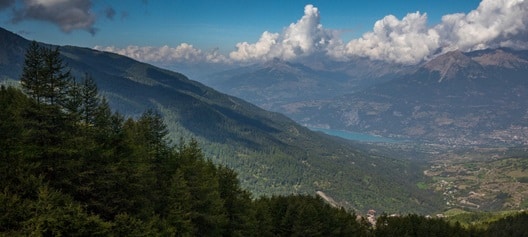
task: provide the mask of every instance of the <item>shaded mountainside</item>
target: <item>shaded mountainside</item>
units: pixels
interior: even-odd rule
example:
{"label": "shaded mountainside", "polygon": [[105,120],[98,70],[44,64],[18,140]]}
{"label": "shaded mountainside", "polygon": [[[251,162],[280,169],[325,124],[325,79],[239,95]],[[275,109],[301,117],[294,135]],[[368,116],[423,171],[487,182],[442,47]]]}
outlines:
{"label": "shaded mountainside", "polygon": [[[156,109],[163,115],[174,141],[181,137],[195,137],[202,145],[206,154],[215,162],[226,165],[236,170],[243,186],[257,195],[324,192],[342,205],[360,210],[375,209],[390,212],[431,212],[442,208],[436,196],[417,188],[415,184],[424,178],[420,168],[407,161],[388,158],[356,150],[353,144],[343,140],[313,132],[297,124],[281,114],[269,112],[235,97],[220,93],[197,82],[190,80],[181,74],[152,66],[115,54],[101,52],[86,48],[65,46],[60,48],[61,53],[75,76],[80,79],[86,73],[90,74],[113,108],[128,116],[136,117],[147,109],[152,108]],[[28,45],[28,41],[3,30],[1,38],[14,37],[11,47],[0,48],[0,55],[10,54],[9,61],[1,60],[0,78],[17,80],[23,63],[23,48]]]}
{"label": "shaded mountainside", "polygon": [[305,106],[293,117],[298,121],[309,125],[377,134],[382,136],[399,137],[456,145],[526,145],[528,141],[528,82],[526,76],[528,72],[528,51],[515,51],[507,49],[498,49],[464,53],[455,51],[437,57],[421,67],[415,73],[381,84],[369,88],[361,92],[350,94],[313,106]]}
{"label": "shaded mountainside", "polygon": [[21,75],[24,57],[25,52],[28,45],[29,45],[29,41],[4,29],[0,27],[0,71],[2,72],[0,76],[0,80],[3,80],[17,78]]}

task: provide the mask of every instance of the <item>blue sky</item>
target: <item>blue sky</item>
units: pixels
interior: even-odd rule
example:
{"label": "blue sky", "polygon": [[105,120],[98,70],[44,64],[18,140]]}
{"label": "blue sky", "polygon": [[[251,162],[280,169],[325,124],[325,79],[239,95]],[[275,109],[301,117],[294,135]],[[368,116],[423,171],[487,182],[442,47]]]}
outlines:
{"label": "blue sky", "polygon": [[[218,62],[266,59],[274,57],[289,59],[320,52],[339,60],[344,60],[352,55],[363,56],[409,64],[430,58],[435,52],[454,49],[470,50],[515,44],[520,48],[526,47],[518,44],[526,34],[528,3],[518,0],[454,0],[430,1],[418,0],[389,1],[385,0],[356,1],[337,0],[315,1],[290,0],[286,1],[214,0],[61,0],[0,0],[0,18],[1,26],[26,38],[61,45],[71,45],[94,48],[120,53],[145,61],[155,61],[209,60],[213,57]],[[502,30],[511,27],[490,22],[494,18],[505,24],[514,24],[514,29]],[[417,53],[402,59],[401,55],[417,48]],[[465,36],[475,40],[469,43]]]}
{"label": "blue sky", "polygon": [[[129,45],[155,46],[174,45],[186,42],[201,48],[211,48],[218,47],[224,50],[232,50],[236,43],[244,41],[256,41],[263,31],[280,32],[283,28],[296,21],[302,16],[304,5],[311,4],[321,10],[321,23],[324,27],[343,31],[343,40],[352,39],[372,29],[374,22],[390,14],[401,17],[408,13],[419,11],[428,13],[431,23],[439,22],[441,16],[449,13],[468,12],[478,6],[479,0],[453,0],[433,1],[413,0],[391,1],[381,0],[359,1],[307,1],[291,0],[287,1],[213,0],[153,0],[147,1],[135,0],[100,1],[94,0],[89,10],[97,17],[93,26],[96,30],[94,36],[82,29],[73,30],[68,33],[62,32],[57,25],[49,22],[29,18],[16,23],[11,22],[13,15],[12,5],[0,12],[1,26],[28,38],[60,45],[66,44],[79,46],[92,47],[96,45],[111,45],[122,47]],[[112,18],[106,17],[107,9],[112,9],[116,12]]]}

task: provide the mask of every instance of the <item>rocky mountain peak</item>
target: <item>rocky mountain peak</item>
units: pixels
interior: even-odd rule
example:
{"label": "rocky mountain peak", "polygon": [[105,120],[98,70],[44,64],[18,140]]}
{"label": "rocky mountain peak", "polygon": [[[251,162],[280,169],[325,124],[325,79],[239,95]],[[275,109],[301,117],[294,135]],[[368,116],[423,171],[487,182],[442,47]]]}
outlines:
{"label": "rocky mountain peak", "polygon": [[482,67],[479,63],[475,61],[471,58],[460,51],[457,50],[446,53],[435,58],[424,65],[424,68],[432,72],[438,72],[440,75],[438,82],[453,79],[458,75],[463,72],[468,78],[473,78],[479,75],[478,73]]}
{"label": "rocky mountain peak", "polygon": [[266,62],[260,65],[260,68],[270,73],[283,74],[290,74],[303,75],[304,73],[303,68],[306,68],[303,65],[285,61],[285,60],[274,58],[275,59]]}

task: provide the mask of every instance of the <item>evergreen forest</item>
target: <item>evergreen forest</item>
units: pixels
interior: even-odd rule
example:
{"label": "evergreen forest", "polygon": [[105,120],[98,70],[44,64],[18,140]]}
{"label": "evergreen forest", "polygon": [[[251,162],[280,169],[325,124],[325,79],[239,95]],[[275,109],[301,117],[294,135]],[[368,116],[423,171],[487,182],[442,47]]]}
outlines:
{"label": "evergreen forest", "polygon": [[48,48],[32,43],[27,51],[20,80],[21,88],[1,86],[0,91],[0,236],[528,236],[528,213],[521,213],[481,225],[464,225],[441,218],[427,218],[419,215],[393,216],[381,215],[375,224],[349,210],[332,206],[317,196],[301,195],[255,197],[241,187],[236,173],[228,167],[213,164],[203,153],[196,140],[172,142],[168,140],[168,132],[161,115],[152,109],[135,118],[129,118],[112,111],[105,98],[100,96],[96,85],[90,75],[75,79],[61,59],[58,49]]}

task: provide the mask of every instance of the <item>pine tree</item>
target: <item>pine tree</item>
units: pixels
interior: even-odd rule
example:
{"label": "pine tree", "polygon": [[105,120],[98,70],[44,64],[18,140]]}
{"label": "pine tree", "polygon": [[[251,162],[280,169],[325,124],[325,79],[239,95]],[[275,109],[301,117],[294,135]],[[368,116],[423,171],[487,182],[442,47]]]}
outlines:
{"label": "pine tree", "polygon": [[89,214],[83,209],[81,205],[75,202],[68,196],[58,191],[53,190],[46,186],[39,188],[38,195],[38,200],[33,203],[32,212],[33,216],[28,220],[23,223],[23,229],[27,237],[28,236],[108,236],[110,225],[102,220],[97,216]]}
{"label": "pine tree", "polygon": [[192,204],[191,194],[189,188],[181,170],[177,169],[174,174],[170,180],[170,187],[167,193],[167,204],[164,208],[163,212],[167,213],[165,214],[167,222],[178,234],[178,236],[192,236],[192,233],[196,231],[193,226],[191,220],[191,210]]}
{"label": "pine tree", "polygon": [[41,47],[36,42],[32,42],[27,51],[22,74],[20,80],[24,91],[37,102],[35,106],[28,107],[25,114],[33,133],[32,137],[36,144],[54,146],[59,146],[61,142],[64,138],[63,133],[69,120],[64,112],[68,111],[69,96],[68,95],[73,80],[62,61],[58,48],[53,49]]}
{"label": "pine tree", "polygon": [[54,49],[42,47],[36,42],[32,42],[27,50],[22,74],[20,80],[24,91],[31,97],[36,100],[38,104],[43,104],[42,103],[53,106],[57,106],[62,108],[66,107],[66,103],[68,102],[68,90],[73,80],[73,79],[62,60],[58,47]]}
{"label": "pine tree", "polygon": [[149,158],[158,160],[159,158],[167,155],[167,142],[166,138],[168,134],[167,128],[160,114],[152,110],[148,110],[139,118],[138,123],[139,128],[144,140],[144,144],[148,150],[148,154]]}
{"label": "pine tree", "polygon": [[187,145],[182,145],[179,150],[179,157],[182,167],[182,174],[188,185],[191,198],[192,199],[190,217],[193,225],[196,231],[193,235],[198,236],[220,236],[223,232],[228,220],[224,208],[224,203],[220,195],[219,186],[219,181],[216,175],[216,167],[210,162],[203,159],[203,154],[194,139]]}
{"label": "pine tree", "polygon": [[69,70],[66,70],[66,65],[63,63],[58,47],[54,49],[48,48],[43,48],[44,56],[43,81],[41,82],[43,86],[43,95],[44,101],[53,106],[63,107],[68,99],[68,87],[72,80]]}
{"label": "pine tree", "polygon": [[72,77],[72,79],[70,82],[67,90],[67,94],[68,98],[65,102],[63,106],[65,111],[69,116],[68,116],[72,123],[74,124],[80,121],[81,119],[81,113],[82,113],[81,109],[83,101],[82,100],[82,89],[80,84],[75,82]]}
{"label": "pine tree", "polygon": [[251,198],[249,193],[241,188],[237,175],[234,171],[226,167],[220,166],[217,170],[219,182],[220,195],[224,202],[224,207],[226,211],[228,220],[228,224],[225,231],[224,236],[251,236],[255,235],[257,228],[255,213],[251,205]]}
{"label": "pine tree", "polygon": [[93,79],[90,75],[86,74],[82,82],[81,87],[81,110],[82,120],[84,123],[93,125],[95,122],[101,101],[99,97],[98,89]]}
{"label": "pine tree", "polygon": [[34,99],[40,104],[43,99],[43,93],[44,88],[42,83],[44,75],[43,70],[44,66],[43,55],[43,50],[35,40],[29,46],[26,52],[23,70],[20,80],[24,92]]}

